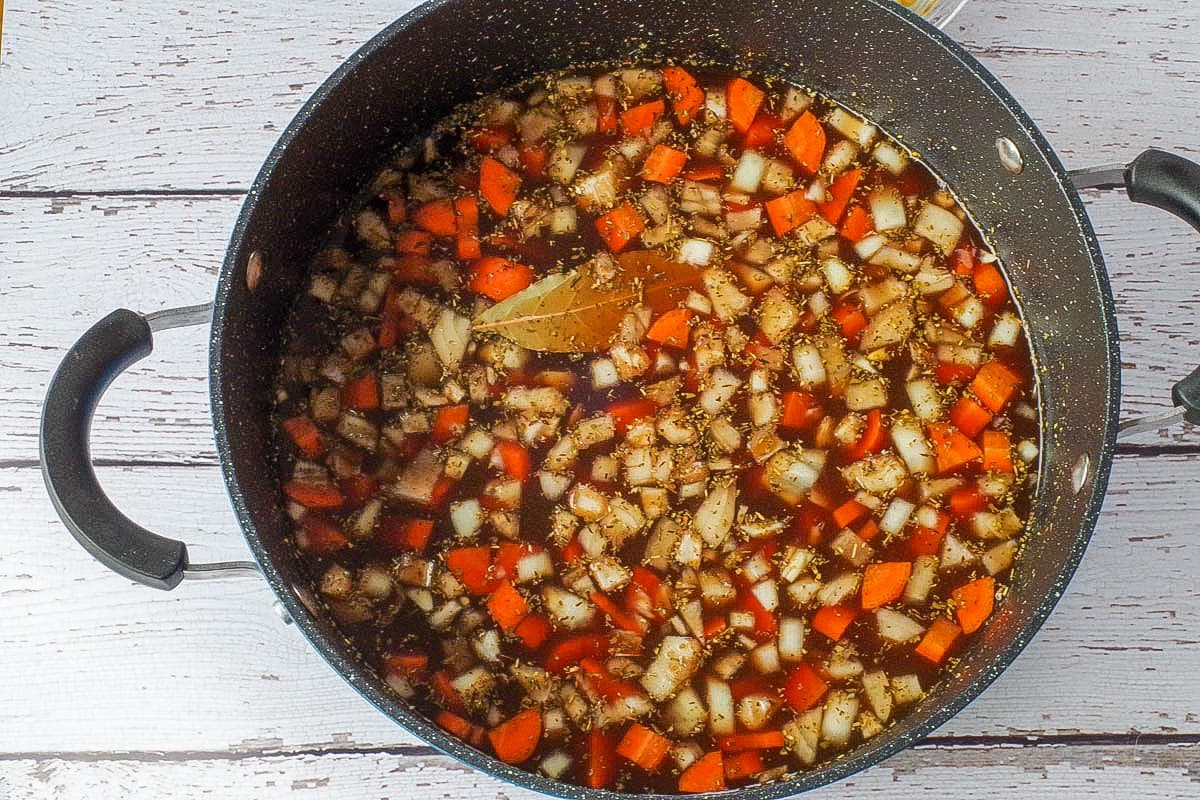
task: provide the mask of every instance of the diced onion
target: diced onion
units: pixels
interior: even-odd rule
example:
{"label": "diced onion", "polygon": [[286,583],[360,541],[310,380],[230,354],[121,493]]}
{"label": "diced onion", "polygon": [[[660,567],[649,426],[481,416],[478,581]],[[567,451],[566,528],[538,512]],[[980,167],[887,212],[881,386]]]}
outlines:
{"label": "diced onion", "polygon": [[931,447],[926,439],[921,426],[914,419],[901,417],[891,428],[891,437],[897,452],[903,460],[911,473],[933,473],[936,469],[936,461]]}
{"label": "diced onion", "polygon": [[961,237],[964,227],[963,222],[952,212],[932,203],[926,203],[918,214],[913,225],[913,232],[931,242],[939,248],[947,256],[953,251]]}
{"label": "diced onion", "polygon": [[915,508],[912,503],[902,498],[894,498],[890,503],[877,524],[884,533],[896,534],[903,530]]}
{"label": "diced onion", "polygon": [[821,267],[823,273],[831,291],[836,294],[841,294],[849,289],[853,281],[853,273],[844,262],[836,258],[828,258],[823,261]]}
{"label": "diced onion", "polygon": [[909,579],[902,594],[903,601],[910,605],[924,605],[936,579],[939,563],[936,556],[928,555],[923,555],[914,560]]}
{"label": "diced onion", "polygon": [[922,420],[928,422],[936,421],[942,416],[942,412],[939,393],[933,381],[925,378],[920,378],[907,382],[906,391],[914,413]]}
{"label": "diced onion", "polygon": [[848,744],[853,730],[853,724],[858,714],[859,700],[853,692],[844,690],[831,693],[825,704],[820,731],[820,740],[831,747],[840,748]]}
{"label": "diced onion", "polygon": [[900,643],[908,642],[916,639],[924,633],[924,626],[902,613],[888,608],[879,608],[875,613],[880,635],[886,639]]}
{"label": "diced onion", "polygon": [[905,227],[907,220],[903,200],[896,189],[888,187],[874,190],[868,197],[868,202],[876,231],[889,231]]}
{"label": "diced onion", "polygon": [[988,347],[1014,347],[1020,340],[1022,331],[1020,320],[1016,315],[1010,312],[1004,312],[997,316],[988,340]]}
{"label": "diced onion", "polygon": [[[654,658],[638,680],[653,700],[661,702],[673,696],[681,687],[687,683],[700,664],[703,649],[700,643],[692,637],[671,635],[664,637]],[[732,722],[732,706],[728,710]]]}
{"label": "diced onion", "polygon": [[899,149],[887,141],[881,141],[873,148],[872,155],[874,160],[894,175],[899,175],[907,169],[909,162],[908,157]]}
{"label": "diced onion", "polygon": [[840,107],[836,107],[829,115],[827,120],[828,124],[848,139],[852,140],[860,147],[868,147],[877,133],[875,126],[868,123]]}
{"label": "diced onion", "polygon": [[734,704],[729,684],[721,680],[711,677],[705,680],[710,730],[714,736],[732,735],[736,729],[736,722]]}
{"label": "diced onion", "polygon": [[866,697],[876,717],[885,723],[891,716],[893,705],[892,695],[889,686],[889,680],[887,674],[882,669],[863,673],[861,680]]}
{"label": "diced onion", "polygon": [[731,189],[749,194],[755,194],[759,189],[766,165],[766,159],[760,154],[753,150],[745,150],[741,155],[735,168],[734,173],[729,185]]}
{"label": "diced onion", "polygon": [[715,249],[713,243],[707,240],[694,238],[684,239],[680,246],[678,260],[682,263],[697,266],[706,266],[711,260]]}
{"label": "diced onion", "polygon": [[866,236],[854,245],[855,252],[858,257],[865,260],[869,259],[877,253],[879,249],[883,247],[887,241],[882,235],[876,234]]}

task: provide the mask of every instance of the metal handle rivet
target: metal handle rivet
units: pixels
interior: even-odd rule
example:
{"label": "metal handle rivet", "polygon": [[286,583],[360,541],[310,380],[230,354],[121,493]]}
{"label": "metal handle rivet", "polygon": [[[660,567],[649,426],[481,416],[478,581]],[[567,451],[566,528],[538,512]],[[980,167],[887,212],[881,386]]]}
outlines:
{"label": "metal handle rivet", "polygon": [[1078,494],[1081,490],[1089,477],[1090,469],[1090,457],[1084,452],[1076,461],[1072,470],[1071,479],[1073,493]]}
{"label": "metal handle rivet", "polygon": [[998,137],[995,142],[998,157],[1003,167],[1013,175],[1018,175],[1022,173],[1024,168],[1023,158],[1015,143],[1007,137]]}
{"label": "metal handle rivet", "polygon": [[256,289],[262,277],[264,269],[264,260],[261,252],[256,250],[249,255],[246,268],[246,282],[248,289],[252,292]]}

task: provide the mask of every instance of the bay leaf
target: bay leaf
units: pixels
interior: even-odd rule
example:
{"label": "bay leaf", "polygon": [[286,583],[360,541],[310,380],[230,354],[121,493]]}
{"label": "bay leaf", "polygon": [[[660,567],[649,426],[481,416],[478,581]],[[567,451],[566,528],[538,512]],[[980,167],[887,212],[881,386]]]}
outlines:
{"label": "bay leaf", "polygon": [[594,352],[608,347],[623,317],[637,303],[647,304],[657,315],[673,308],[699,280],[700,272],[695,267],[672,261],[653,251],[630,251],[617,257],[617,268],[612,276],[601,275],[590,261],[571,271],[548,276],[475,317],[471,325],[475,332],[499,334],[526,348],[546,352],[575,353]]}

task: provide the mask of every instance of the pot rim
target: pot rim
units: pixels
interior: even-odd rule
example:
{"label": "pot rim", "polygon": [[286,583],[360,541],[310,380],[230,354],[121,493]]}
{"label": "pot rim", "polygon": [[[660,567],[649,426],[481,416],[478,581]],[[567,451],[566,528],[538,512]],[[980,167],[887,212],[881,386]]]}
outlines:
{"label": "pot rim", "polygon": [[[249,191],[236,222],[220,275],[215,298],[210,353],[210,397],[216,442],[226,487],[251,550],[270,586],[306,639],[335,671],[378,710],[440,752],[495,778],[554,797],[594,800],[624,798],[678,798],[679,794],[639,794],[589,788],[552,779],[502,762],[452,736],[382,688],[382,682],[317,625],[314,613],[303,595],[286,582],[259,539],[246,498],[236,479],[231,457],[230,432],[222,406],[226,385],[221,358],[232,284],[246,258],[246,234],[270,176],[314,111],[361,65],[415,24],[460,0],[430,0],[384,27],[337,67],[296,114],[270,152]],[[906,718],[908,724],[889,737],[887,733],[811,770],[787,780],[694,796],[767,800],[791,796],[842,780],[920,742],[973,701],[1006,669],[1033,638],[1060,599],[1077,568],[1093,532],[1103,502],[1114,455],[1120,397],[1120,357],[1114,301],[1097,239],[1080,197],[1054,150],[1021,105],[981,63],[943,32],[892,0],[861,0],[893,16],[943,49],[974,77],[1018,123],[1040,155],[1048,163],[1083,238],[1095,273],[1103,314],[1103,331],[1110,377],[1101,448],[1097,454],[1082,522],[1052,588],[1031,610],[1026,622],[973,681],[923,716]],[[1041,459],[1037,493],[1049,486],[1045,459]],[[1047,432],[1043,413],[1041,437],[1044,442]]]}

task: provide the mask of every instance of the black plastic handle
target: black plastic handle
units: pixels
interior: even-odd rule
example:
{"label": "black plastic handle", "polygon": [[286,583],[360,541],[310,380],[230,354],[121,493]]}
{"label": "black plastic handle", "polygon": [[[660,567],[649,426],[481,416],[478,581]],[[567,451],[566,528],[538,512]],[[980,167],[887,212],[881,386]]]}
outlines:
{"label": "black plastic handle", "polygon": [[[1200,165],[1182,156],[1152,148],[1146,150],[1127,166],[1124,172],[1124,180],[1127,193],[1132,201],[1157,207],[1178,217],[1200,232]],[[1173,403],[1186,409],[1184,417],[1189,423],[1200,424],[1200,367],[1174,385],[1172,389]]]}
{"label": "black plastic handle", "polygon": [[128,310],[117,310],[95,324],[70,349],[49,384],[41,422],[40,449],[42,471],[51,500],[69,531],[90,554],[114,571],[132,580],[167,591],[178,585],[188,564],[187,545],[149,532],[122,514],[106,496],[93,469],[90,452],[90,429],[94,412],[104,391],[123,370],[153,351],[152,328],[143,316]]}

